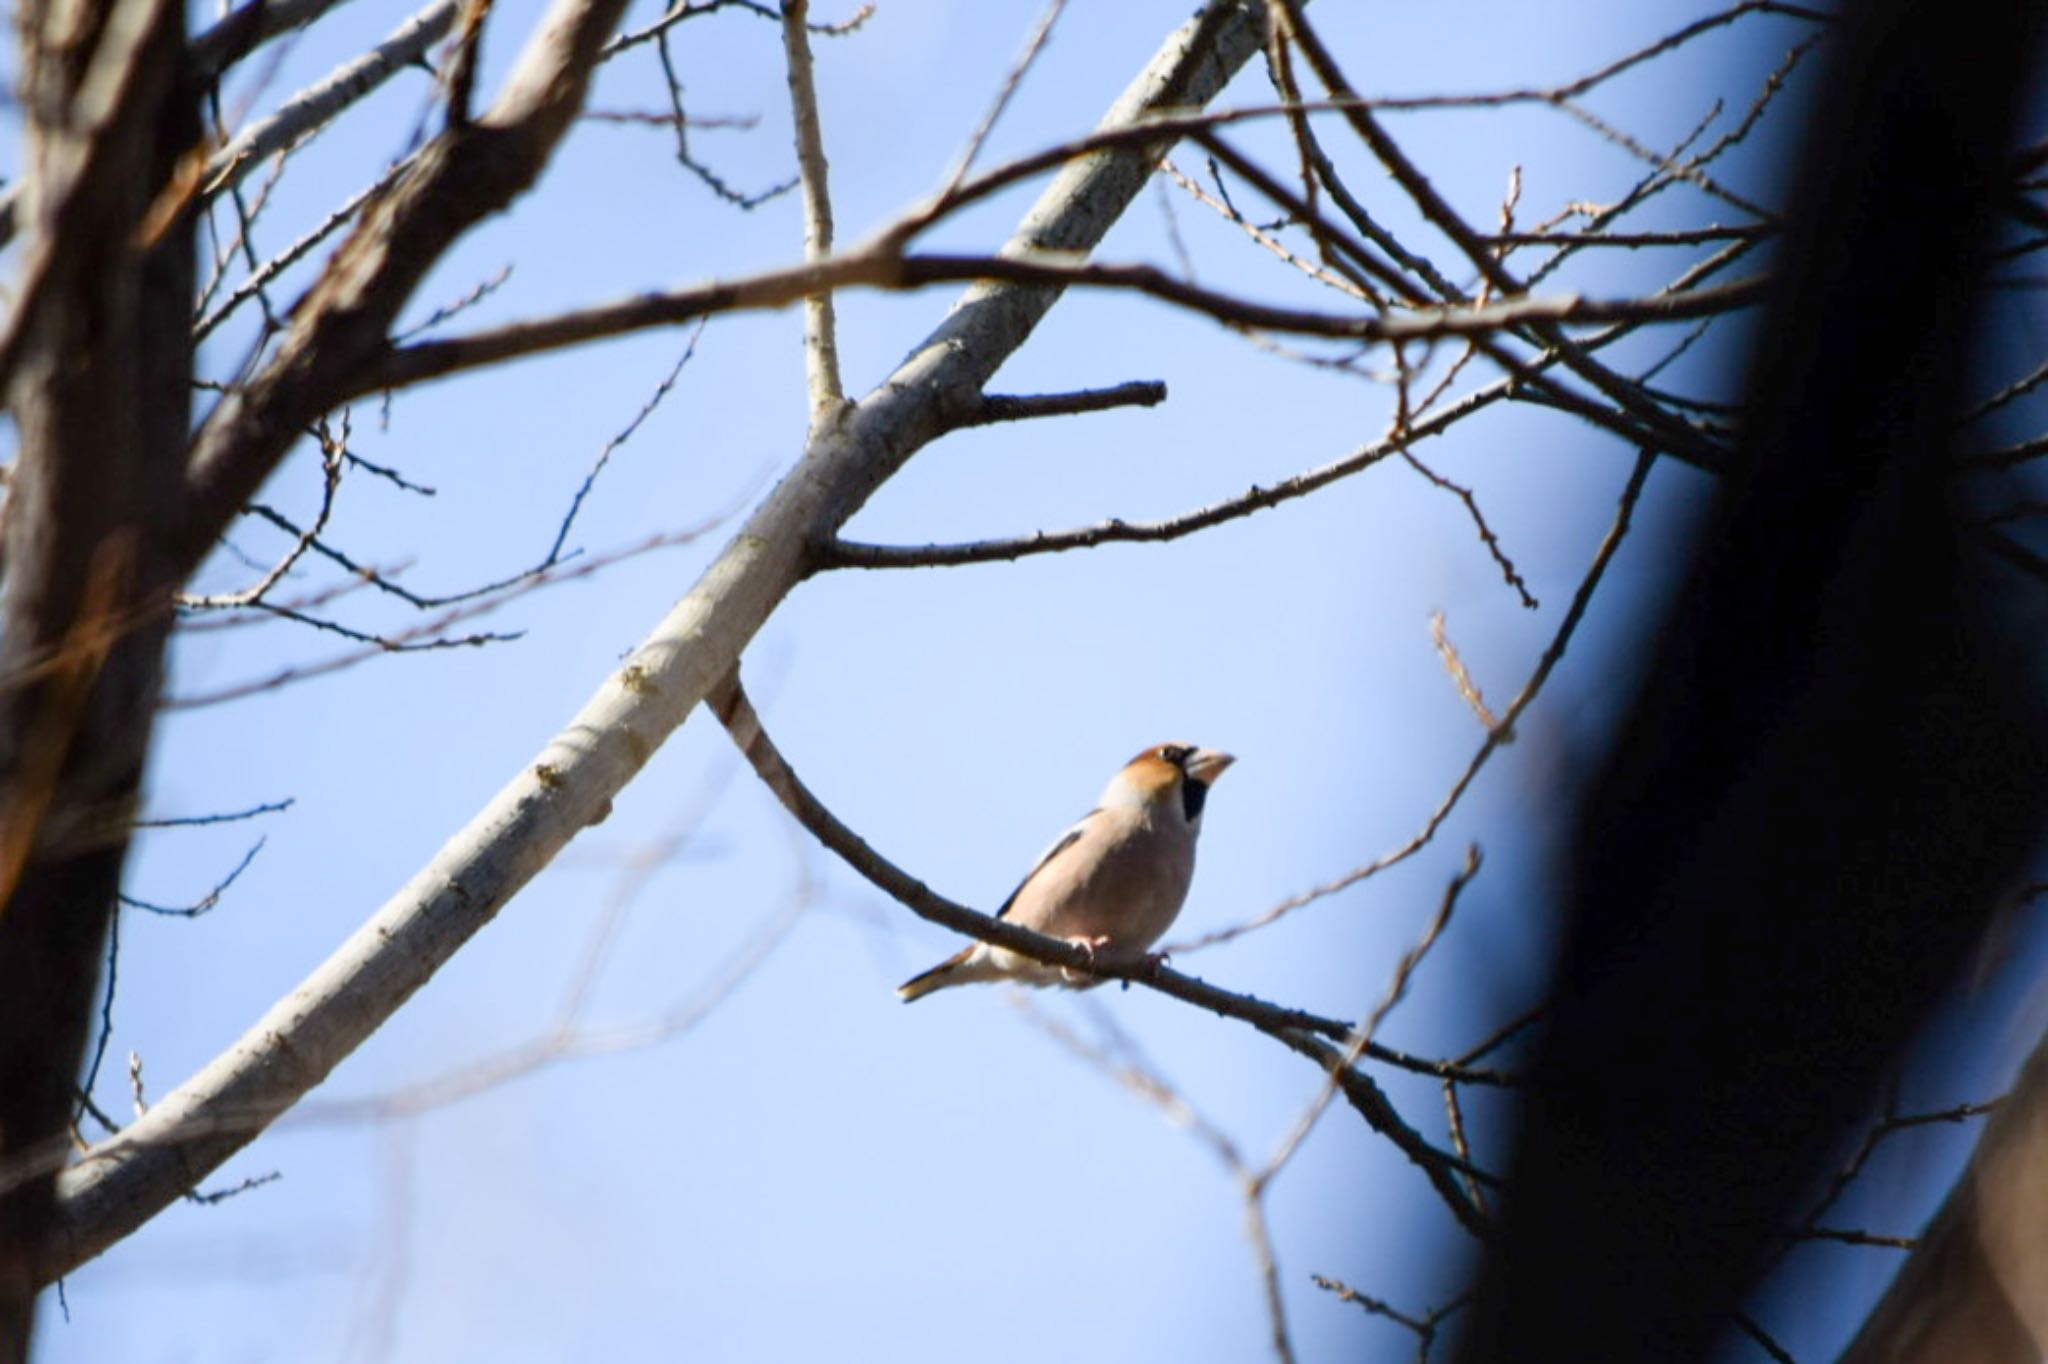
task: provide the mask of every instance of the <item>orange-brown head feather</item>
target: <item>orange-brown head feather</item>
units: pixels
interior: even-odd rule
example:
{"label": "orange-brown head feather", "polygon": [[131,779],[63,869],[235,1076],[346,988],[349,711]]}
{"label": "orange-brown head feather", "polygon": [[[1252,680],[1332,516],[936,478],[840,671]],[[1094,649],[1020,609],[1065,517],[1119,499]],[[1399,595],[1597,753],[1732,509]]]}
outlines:
{"label": "orange-brown head feather", "polygon": [[1131,760],[1121,772],[1120,780],[1133,791],[1150,799],[1157,799],[1177,788],[1185,776],[1181,766],[1166,755],[1166,751],[1177,747],[1172,745],[1163,745],[1147,750]]}

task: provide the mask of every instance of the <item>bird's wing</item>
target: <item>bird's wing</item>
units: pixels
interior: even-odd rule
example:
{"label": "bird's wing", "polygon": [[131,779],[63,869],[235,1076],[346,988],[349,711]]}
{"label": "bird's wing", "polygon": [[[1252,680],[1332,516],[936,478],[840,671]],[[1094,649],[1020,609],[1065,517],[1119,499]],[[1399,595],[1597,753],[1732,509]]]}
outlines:
{"label": "bird's wing", "polygon": [[1091,811],[1062,834],[1037,860],[998,910],[995,917],[1002,918],[1006,917],[1026,885],[1064,852],[1078,842],[1091,820],[1099,816],[1101,812],[1098,808]]}

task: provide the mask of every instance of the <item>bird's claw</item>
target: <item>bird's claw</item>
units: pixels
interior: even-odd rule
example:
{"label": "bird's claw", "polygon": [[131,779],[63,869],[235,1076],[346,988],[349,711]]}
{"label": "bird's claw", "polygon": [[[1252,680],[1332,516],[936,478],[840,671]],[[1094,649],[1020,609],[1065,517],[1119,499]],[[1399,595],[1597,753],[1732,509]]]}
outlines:
{"label": "bird's claw", "polygon": [[[1112,966],[1128,970],[1133,974],[1149,974],[1165,967],[1169,959],[1168,954],[1151,952],[1122,952],[1114,950],[1112,940],[1106,935],[1068,937],[1064,940],[1080,950],[1086,958],[1087,975],[1065,967],[1060,968],[1065,982],[1075,983],[1090,979],[1104,966]],[[1132,976],[1126,975],[1121,980],[1122,989],[1128,990]]]}
{"label": "bird's claw", "polygon": [[1086,959],[1087,972],[1083,973],[1064,967],[1059,968],[1062,976],[1069,984],[1092,979],[1098,960],[1098,955],[1111,947],[1111,939],[1105,935],[1074,936],[1064,939],[1071,945],[1080,950]]}

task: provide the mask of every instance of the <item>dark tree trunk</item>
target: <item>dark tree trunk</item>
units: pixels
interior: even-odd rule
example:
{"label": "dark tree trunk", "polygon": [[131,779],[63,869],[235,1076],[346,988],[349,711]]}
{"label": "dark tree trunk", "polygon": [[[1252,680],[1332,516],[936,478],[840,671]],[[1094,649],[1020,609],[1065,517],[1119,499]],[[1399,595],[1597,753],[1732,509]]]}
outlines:
{"label": "dark tree trunk", "polygon": [[21,440],[4,516],[5,579],[0,584],[0,1172],[0,1362],[26,1359],[34,1320],[34,1257],[51,1215],[54,1175],[67,1149],[79,1066],[144,767],[170,618],[165,528],[174,524],[192,400],[193,217],[177,199],[176,170],[200,146],[197,92],[187,77],[182,5],[114,0],[47,0],[22,7],[23,93],[30,129],[26,259],[6,396]]}
{"label": "dark tree trunk", "polygon": [[1795,172],[1773,306],[1756,334],[1744,437],[1633,712],[1579,811],[1552,1018],[1535,1056],[1503,1228],[1462,1357],[1472,1360],[1703,1360],[1813,1186],[1815,1168],[1957,971],[2040,837],[2048,776],[2034,640],[2011,635],[2012,583],[1974,553],[1948,455],[1985,299],[1986,247],[2011,179],[2010,152],[2042,19],[2033,0],[1872,0],[1846,6]]}

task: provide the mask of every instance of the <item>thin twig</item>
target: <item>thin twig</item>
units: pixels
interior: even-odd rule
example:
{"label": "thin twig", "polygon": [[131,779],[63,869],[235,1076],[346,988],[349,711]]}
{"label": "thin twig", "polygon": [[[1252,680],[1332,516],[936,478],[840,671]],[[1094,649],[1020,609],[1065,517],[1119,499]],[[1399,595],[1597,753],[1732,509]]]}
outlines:
{"label": "thin twig", "polygon": [[245,608],[262,605],[268,592],[283,579],[318,539],[330,520],[340,483],[350,430],[350,413],[344,408],[339,436],[333,433],[324,415],[316,422],[316,432],[322,451],[322,487],[321,504],[311,525],[296,536],[291,547],[254,585],[238,592],[200,596],[179,595],[176,600],[181,609],[194,610]]}
{"label": "thin twig", "polygon": [[547,554],[535,572],[545,571],[562,561],[566,542],[582,506],[617,449],[630,440],[673,390],[694,355],[708,323],[708,318],[690,334],[682,354],[642,407],[622,429],[605,443],[571,499],[570,504]]}
{"label": "thin twig", "polygon": [[1444,1322],[1471,1303],[1475,1295],[1469,1290],[1459,1294],[1443,1305],[1429,1311],[1419,1318],[1395,1308],[1383,1300],[1358,1291],[1335,1279],[1319,1274],[1311,1276],[1312,1282],[1346,1302],[1354,1304],[1369,1314],[1387,1319],[1416,1335],[1418,1339],[1417,1364],[1426,1364]]}
{"label": "thin twig", "polygon": [[1796,1359],[1779,1343],[1747,1312],[1737,1311],[1735,1315],[1736,1326],[1778,1364],[1797,1364]]}
{"label": "thin twig", "polygon": [[493,612],[528,592],[586,577],[629,557],[693,542],[719,521],[714,521],[679,532],[655,535],[626,548],[511,580],[495,596],[467,602],[396,636],[376,637],[366,647],[313,663],[284,668],[262,677],[201,693],[166,698],[160,705],[164,710],[193,709],[227,702],[350,668],[397,651],[474,647],[512,641],[518,634],[487,633],[447,638],[440,633],[454,624]]}
{"label": "thin twig", "polygon": [[1432,640],[1457,691],[1478,719],[1483,729],[1490,731],[1498,727],[1499,719],[1486,704],[1481,690],[1470,674],[1459,652],[1448,634],[1444,612],[1440,609],[1431,613],[1430,628]]}
{"label": "thin twig", "polygon": [[1540,605],[1486,519],[1471,488],[1460,484],[1437,472],[1408,450],[1404,445],[1399,452],[1405,463],[1433,486],[1451,493],[1458,499],[1473,523],[1482,542],[1507,583],[1517,594],[1524,608],[1534,610]]}
{"label": "thin twig", "polygon": [[389,167],[370,185],[359,191],[317,225],[252,273],[212,312],[204,315],[194,326],[194,341],[202,341],[249,299],[260,297],[267,285],[313,250],[317,245],[353,219],[363,207],[395,182],[412,162],[401,159]]}
{"label": "thin twig", "polygon": [[1831,1179],[1828,1186],[1802,1220],[1802,1227],[1811,1229],[1834,1207],[1860,1176],[1879,1147],[1898,1134],[1921,1127],[1936,1125],[1958,1125],[1995,1112],[2004,1102],[2002,1097],[1987,1101],[1961,1104],[1942,1110],[1901,1115],[1888,1110],[1880,1121],[1866,1131],[1858,1148]]}
{"label": "thin twig", "polygon": [[[831,257],[834,247],[834,224],[807,23],[809,0],[782,0],[782,26],[805,220],[805,260],[818,261]],[[811,430],[814,437],[838,419],[846,404],[838,351],[834,303],[830,291],[822,289],[805,297],[805,339]]]}
{"label": "thin twig", "polygon": [[1854,1245],[1911,1251],[1919,1246],[1919,1237],[1882,1235],[1855,1229],[1823,1227],[1809,1227],[1794,1233],[1794,1238],[1802,1240],[1822,1240]]}
{"label": "thin twig", "polygon": [[1374,1039],[1381,1024],[1406,995],[1414,972],[1447,928],[1460,896],[1480,870],[1482,859],[1478,844],[1470,846],[1460,869],[1449,882],[1437,910],[1419,940],[1402,956],[1383,997],[1343,1047],[1340,1069],[1333,1069],[1331,1078],[1301,1114],[1255,1178],[1262,1189],[1286,1167],[1326,1111],[1338,1090],[1337,1076],[1353,1067]]}
{"label": "thin twig", "polygon": [[1234,1180],[1244,1201],[1245,1233],[1262,1287],[1274,1353],[1282,1361],[1294,1360],[1272,1237],[1263,1206],[1263,1190],[1243,1158],[1238,1144],[1168,1081],[1139,1057],[1135,1048],[1106,1017],[1099,1022],[1118,1043],[1117,1055],[1084,1039],[1019,993],[1013,1001],[1026,1018],[1065,1048],[1122,1087],[1156,1107],[1169,1122],[1191,1134],[1212,1153]]}
{"label": "thin twig", "polygon": [[119,902],[124,906],[168,917],[196,918],[205,915],[217,906],[221,899],[262,850],[268,840],[260,838],[246,852],[235,866],[195,903],[179,906],[163,905],[138,898],[123,892],[118,895]]}
{"label": "thin twig", "polygon": [[1130,981],[1226,1017],[1247,1022],[1336,1074],[1346,1096],[1368,1122],[1419,1166],[1468,1227],[1473,1216],[1455,1177],[1467,1164],[1429,1144],[1406,1123],[1369,1078],[1341,1064],[1343,1054],[1323,1037],[1351,1041],[1354,1029],[1340,1022],[1224,990],[1168,968],[1156,958],[1127,962],[1100,956],[1066,940],[1040,934],[1011,921],[984,915],[937,894],[877,853],[809,791],[768,736],[735,674],[729,676],[707,695],[708,704],[762,780],[798,822],[866,879],[920,917],[1082,977]]}
{"label": "thin twig", "polygon": [[99,1015],[99,1025],[89,1063],[78,1086],[79,1110],[74,1116],[72,1127],[76,1130],[79,1115],[89,1111],[110,1130],[117,1130],[92,1100],[92,1093],[111,1039],[119,967],[121,914],[117,908],[108,918],[108,936],[104,987]]}
{"label": "thin twig", "polygon": [[1012,395],[983,395],[974,408],[952,422],[956,430],[1005,422],[1091,413],[1131,406],[1156,406],[1167,399],[1167,385],[1161,381],[1133,381],[1107,388],[1052,394]]}
{"label": "thin twig", "polygon": [[956,193],[979,153],[1030,69],[1044,48],[1058,19],[1066,6],[1067,0],[1051,0],[1013,63],[990,106],[971,134],[946,180],[942,198]]}
{"label": "thin twig", "polygon": [[821,290],[860,287],[899,291],[966,282],[998,282],[1046,288],[1086,287],[1133,293],[1169,302],[1235,327],[1370,343],[1492,336],[1526,327],[1542,330],[1565,364],[1585,370],[1614,401],[1671,452],[1710,464],[1720,457],[1712,444],[1628,388],[1628,381],[1584,359],[1584,348],[1556,329],[1563,324],[1680,322],[1747,309],[1762,299],[1767,282],[1761,277],[1642,297],[1594,299],[1575,294],[1512,297],[1484,306],[1435,307],[1389,316],[1363,316],[1273,305],[1194,284],[1149,264],[1086,263],[1051,255],[964,256],[940,254],[896,255],[885,242],[822,261],[679,290],[642,294],[626,300],[451,338],[388,349],[348,383],[345,397],[401,388],[483,366],[655,327],[678,325],[710,314],[778,309]]}
{"label": "thin twig", "polygon": [[288,810],[295,804],[295,798],[287,798],[280,801],[263,803],[240,810],[197,816],[143,818],[133,822],[133,828],[159,828],[203,826],[231,822],[237,822]]}
{"label": "thin twig", "polygon": [[722,200],[742,210],[749,211],[786,193],[798,185],[798,177],[775,183],[765,190],[749,194],[730,185],[692,152],[688,134],[695,123],[686,113],[683,103],[683,85],[677,73],[666,29],[655,34],[656,49],[670,104],[670,126],[674,134],[677,161]]}
{"label": "thin twig", "polygon": [[1461,1063],[1472,1064],[1497,1051],[1532,1026],[1542,1016],[1542,1005],[1527,1010],[1499,1028],[1485,1039],[1460,1056]]}
{"label": "thin twig", "polygon": [[[773,6],[753,0],[680,0],[658,19],[644,28],[614,37],[600,52],[599,62],[608,61],[627,49],[655,39],[680,23],[731,8],[779,23],[782,17]],[[875,13],[875,4],[868,3],[860,6],[850,18],[837,24],[811,23],[808,31],[817,36],[842,37],[857,31]]]}
{"label": "thin twig", "polygon": [[1512,737],[1516,723],[1541,690],[1568,647],[1589,602],[1628,531],[1636,504],[1655,459],[1650,452],[1641,453],[1621,496],[1616,515],[1562,619],[1558,629],[1529,678],[1420,831],[1393,851],[1280,903],[1249,920],[1164,948],[1171,953],[1186,953],[1227,942],[1268,925],[1309,904],[1350,887],[1408,859],[1429,844],[1493,753]]}

